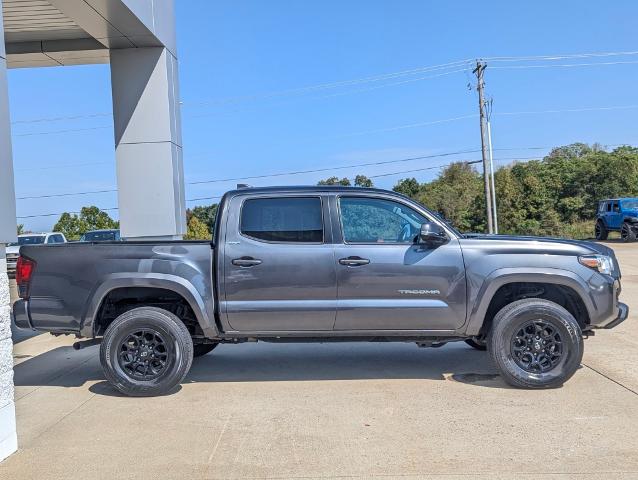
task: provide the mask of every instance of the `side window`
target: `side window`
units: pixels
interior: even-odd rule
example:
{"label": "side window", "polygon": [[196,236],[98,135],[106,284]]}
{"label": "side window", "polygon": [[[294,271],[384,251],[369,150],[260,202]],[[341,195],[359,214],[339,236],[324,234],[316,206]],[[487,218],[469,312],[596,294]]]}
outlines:
{"label": "side window", "polygon": [[342,197],[339,201],[339,205],[344,239],[345,243],[412,243],[419,232],[421,225],[428,220],[422,215],[414,210],[398,202],[381,199],[361,197]]}
{"label": "side window", "polygon": [[269,198],[249,199],[244,202],[241,213],[240,230],[243,235],[260,240],[275,242],[308,243],[323,243],[323,223],[321,199],[317,197],[286,197],[284,198]]}
{"label": "side window", "polygon": [[53,236],[49,236],[46,242],[48,244],[56,243],[56,241],[55,236],[51,235]]}
{"label": "side window", "polygon": [[620,212],[620,208],[619,203],[618,201],[614,201],[613,204],[613,211],[616,213]]}
{"label": "side window", "polygon": [[606,207],[607,212],[611,212],[612,208],[611,209],[612,205],[612,202],[607,202]]}

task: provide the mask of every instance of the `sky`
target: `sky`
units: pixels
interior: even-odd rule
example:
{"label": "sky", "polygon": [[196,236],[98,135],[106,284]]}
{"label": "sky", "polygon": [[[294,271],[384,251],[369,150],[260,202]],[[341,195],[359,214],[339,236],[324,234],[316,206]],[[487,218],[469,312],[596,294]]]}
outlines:
{"label": "sky", "polygon": [[[538,0],[533,2],[491,1],[355,0],[294,1],[290,0],[176,0],[177,33],[186,182],[322,169],[328,171],[186,186],[186,199],[220,195],[240,182],[261,185],[313,184],[329,176],[384,175],[373,179],[377,187],[390,188],[402,178],[415,176],[420,182],[435,178],[439,166],[454,161],[480,159],[478,152],[359,167],[341,168],[364,163],[382,162],[480,149],[478,102],[472,70],[478,57],[486,59],[485,92],[493,100],[491,125],[496,166],[544,155],[552,147],[576,142],[638,145],[638,44],[635,29],[638,1],[595,2]],[[115,192],[27,200],[20,197],[111,189],[116,187],[109,65],[10,69],[9,88],[18,217],[80,210],[81,206],[118,207]],[[47,231],[57,221],[57,215],[17,219],[31,231]],[[588,54],[607,52],[635,52],[630,54],[559,59],[523,59],[519,57]],[[188,201],[191,207],[208,201]],[[116,219],[117,210],[108,211]]]}

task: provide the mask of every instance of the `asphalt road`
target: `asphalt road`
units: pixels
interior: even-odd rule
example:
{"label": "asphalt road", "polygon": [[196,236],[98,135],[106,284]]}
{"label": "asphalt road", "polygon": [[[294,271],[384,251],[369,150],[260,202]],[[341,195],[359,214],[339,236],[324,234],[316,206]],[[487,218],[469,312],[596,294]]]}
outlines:
{"label": "asphalt road", "polygon": [[485,355],[462,344],[450,344],[438,349],[419,349],[413,344],[259,344],[224,345],[197,361],[180,390],[165,397],[136,399],[119,396],[104,380],[94,346],[75,353],[70,347],[74,339],[40,335],[14,344],[17,417],[20,450],[0,465],[0,478],[220,478],[418,478],[551,479],[575,478],[638,479],[638,244],[609,243],[617,252],[623,272],[623,300],[630,304],[630,319],[612,331],[601,331],[586,341],[582,368],[561,389],[530,391],[509,388],[498,376]]}

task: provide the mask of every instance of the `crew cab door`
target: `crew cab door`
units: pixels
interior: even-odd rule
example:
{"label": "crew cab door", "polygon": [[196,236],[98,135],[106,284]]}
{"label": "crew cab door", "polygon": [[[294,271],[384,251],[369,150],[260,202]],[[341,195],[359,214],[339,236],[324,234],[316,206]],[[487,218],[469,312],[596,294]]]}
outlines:
{"label": "crew cab door", "polygon": [[338,304],[335,330],[446,330],[458,328],[466,321],[466,280],[462,253],[457,238],[451,238],[446,244],[434,247],[416,244],[415,239],[423,222],[434,220],[401,200],[366,195],[356,196],[344,195],[335,200],[342,238],[335,246],[338,292]]}
{"label": "crew cab door", "polygon": [[317,331],[332,330],[336,313],[336,270],[330,229],[325,226],[328,209],[325,199],[319,195],[280,195],[236,196],[231,199],[227,209],[226,233],[223,246],[223,291],[220,300],[222,314],[226,314],[231,330],[256,332],[273,331]]}

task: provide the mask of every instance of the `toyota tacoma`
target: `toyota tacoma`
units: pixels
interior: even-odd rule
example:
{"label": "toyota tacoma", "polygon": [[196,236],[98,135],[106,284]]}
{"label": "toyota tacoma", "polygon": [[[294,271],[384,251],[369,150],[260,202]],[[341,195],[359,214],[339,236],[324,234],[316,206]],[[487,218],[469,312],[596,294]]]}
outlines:
{"label": "toyota tacoma", "polygon": [[226,193],[220,202],[212,241],[142,241],[83,243],[21,247],[16,272],[20,298],[13,306],[12,313],[16,326],[85,338],[75,345],[100,343],[100,358],[107,380],[121,392],[137,396],[164,394],[173,390],[186,376],[194,358],[206,354],[220,344],[253,341],[284,342],[377,341],[415,342],[420,346],[439,346],[452,341],[465,341],[477,349],[487,349],[498,371],[509,385],[525,388],[558,387],[573,375],[582,360],[584,338],[600,328],[612,328],[627,319],[628,307],[619,301],[621,274],[612,249],[597,243],[544,238],[491,235],[463,235],[429,209],[398,193],[375,189],[321,186],[242,188]]}

